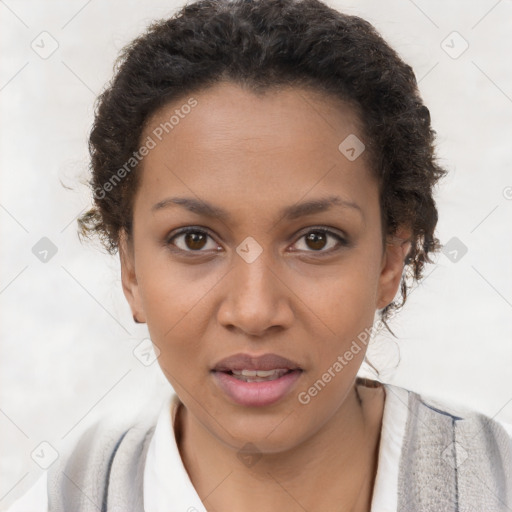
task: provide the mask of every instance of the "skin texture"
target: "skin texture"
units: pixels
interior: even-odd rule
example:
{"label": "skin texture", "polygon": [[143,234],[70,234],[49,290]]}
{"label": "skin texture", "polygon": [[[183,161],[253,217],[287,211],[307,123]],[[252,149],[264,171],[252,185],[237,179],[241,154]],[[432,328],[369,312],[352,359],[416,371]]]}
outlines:
{"label": "skin texture", "polygon": [[[180,452],[189,476],[208,510],[280,511],[369,510],[375,473],[384,397],[383,388],[361,388],[362,405],[355,391],[355,376],[364,358],[364,347],[306,406],[297,400],[298,392],[307,390],[350,346],[357,335],[373,324],[375,312],[390,303],[397,292],[409,244],[382,244],[378,188],[364,155],[350,162],[337,148],[350,133],[364,141],[353,109],[337,100],[307,89],[285,88],[261,96],[232,83],[222,83],[193,95],[198,104],[145,156],[133,208],[133,239],[122,232],[120,250],[123,289],[133,313],[140,322],[146,322],[154,344],[160,349],[159,364],[183,403],[177,421]],[[295,361],[304,371],[292,391],[281,401],[266,407],[250,408],[235,404],[220,390],[209,371],[220,359],[241,351],[256,355],[273,352]],[[282,217],[280,209],[300,202],[335,195],[358,205],[359,209],[343,206],[291,220]],[[206,217],[176,205],[152,211],[154,205],[169,197],[189,197],[211,203],[230,212],[231,220]],[[182,235],[169,241],[178,228],[199,225],[212,236],[195,245]],[[167,120],[181,103],[176,101],[159,109],[147,123],[143,139],[161,122]],[[247,263],[235,250],[250,235],[263,250],[253,262]],[[346,247],[331,235],[313,244],[304,237],[320,225],[348,239]],[[257,446],[258,462],[248,468],[236,455],[247,442]],[[407,239],[406,229],[396,234]]]}

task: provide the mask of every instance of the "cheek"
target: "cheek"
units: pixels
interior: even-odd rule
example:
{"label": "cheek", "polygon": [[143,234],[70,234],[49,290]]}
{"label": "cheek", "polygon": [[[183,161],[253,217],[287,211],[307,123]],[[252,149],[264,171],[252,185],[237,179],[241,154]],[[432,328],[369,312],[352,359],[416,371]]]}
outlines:
{"label": "cheek", "polygon": [[[316,379],[318,378],[336,362],[338,357],[350,351],[344,364],[351,368],[343,368],[343,374],[355,374],[363,361],[369,339],[368,333],[373,323],[378,293],[379,263],[375,257],[369,257],[370,251],[357,250],[338,266],[320,279],[312,280],[308,277],[302,278],[300,290],[305,303],[310,309],[308,313],[311,339],[317,339],[322,348],[314,351]],[[339,384],[344,378],[336,379]]]}
{"label": "cheek", "polygon": [[140,257],[138,261],[138,287],[146,318],[147,326],[152,340],[161,352],[159,360],[169,370],[183,366],[183,362],[187,363],[187,368],[193,360],[191,356],[197,361],[203,333],[207,326],[209,317],[206,308],[208,295],[219,278],[211,272],[203,277],[195,275],[200,267],[186,267],[182,265],[171,264],[168,257],[153,253],[150,257]]}
{"label": "cheek", "polygon": [[[137,263],[138,286],[144,309],[148,316],[153,318],[153,323],[160,324],[167,323],[167,330],[176,324],[188,314],[197,315],[196,309],[218,278],[208,265],[183,264],[173,261],[165,247],[153,247],[150,242],[142,240],[140,246]],[[182,321],[179,328],[183,328]],[[187,323],[191,323],[189,318]]]}
{"label": "cheek", "polygon": [[360,258],[355,258],[354,262],[348,263],[333,277],[322,282],[317,282],[318,287],[309,287],[303,295],[308,297],[308,304],[312,304],[313,314],[309,313],[309,326],[315,326],[310,333],[310,339],[315,341],[311,346],[312,370],[299,391],[301,395],[297,397],[301,405],[298,410],[304,414],[303,418],[313,429],[316,418],[328,419],[343,402],[364,359],[370,337],[370,330],[374,320],[377,276],[375,265]]}
{"label": "cheek", "polygon": [[379,277],[379,264],[374,257],[369,256],[370,253],[362,250],[358,250],[353,252],[341,261],[339,265],[332,266],[321,271],[313,271],[314,275],[306,272],[302,272],[297,285],[304,303],[325,320],[326,326],[331,326],[338,332],[340,328],[356,323],[369,314],[372,320],[375,309]]}

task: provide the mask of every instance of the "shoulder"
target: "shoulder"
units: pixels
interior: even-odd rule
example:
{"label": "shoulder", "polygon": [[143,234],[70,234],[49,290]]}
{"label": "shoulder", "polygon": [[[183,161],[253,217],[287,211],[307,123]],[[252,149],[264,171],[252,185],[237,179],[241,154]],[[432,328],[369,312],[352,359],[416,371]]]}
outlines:
{"label": "shoulder", "polygon": [[496,419],[469,407],[425,393],[418,392],[399,386],[384,383],[387,397],[395,402],[400,402],[407,411],[407,419],[410,425],[428,421],[449,424],[460,430],[467,430],[471,424],[484,432],[492,431],[501,439],[512,443],[512,424],[501,420]]}
{"label": "shoulder", "polygon": [[421,508],[423,504],[446,503],[450,510],[504,510],[503,503],[509,504],[512,494],[512,439],[510,426],[477,411],[445,400],[392,385],[385,385],[387,394],[401,401],[406,418],[402,441],[398,490],[399,501],[404,510]]}
{"label": "shoulder", "polygon": [[[136,506],[142,495],[143,476],[145,456],[157,422],[157,415],[149,413],[145,419],[141,416],[120,422],[104,418],[90,425],[77,439],[74,443],[62,451],[56,462],[36,480],[29,490],[8,507],[7,512],[52,512],[72,510],[76,512],[83,510],[86,502],[101,510],[103,504],[107,501],[118,504],[120,510],[137,510]],[[132,501],[131,508],[126,505],[128,499]]]}
{"label": "shoulder", "polygon": [[386,384],[386,389],[407,399],[407,406],[411,411],[421,408],[427,408],[438,415],[442,415],[450,419],[454,422],[467,423],[472,422],[481,424],[504,430],[508,437],[512,438],[512,424],[504,421],[493,418],[472,408],[462,405],[450,400],[434,396],[427,393],[416,392],[407,388]]}
{"label": "shoulder", "polygon": [[154,417],[143,420],[139,418],[130,422],[117,423],[105,420],[93,424],[81,435],[75,445],[62,456],[48,471],[47,479],[48,509],[52,512],[68,510],[78,511],[89,509],[92,502],[101,511],[106,504],[120,510],[142,510],[143,475],[146,452],[154,430],[156,421]]}

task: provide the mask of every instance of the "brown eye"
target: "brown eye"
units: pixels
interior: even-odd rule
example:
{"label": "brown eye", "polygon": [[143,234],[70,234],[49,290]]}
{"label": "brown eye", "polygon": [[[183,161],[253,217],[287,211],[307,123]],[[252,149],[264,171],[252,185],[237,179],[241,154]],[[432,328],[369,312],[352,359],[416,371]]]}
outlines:
{"label": "brown eye", "polygon": [[206,242],[206,236],[202,233],[185,233],[184,240],[187,247],[193,250],[197,250],[203,248]]}
{"label": "brown eye", "polygon": [[321,232],[310,232],[306,237],[306,242],[309,248],[316,250],[320,250],[325,246],[327,239],[326,233]]}
{"label": "brown eye", "polygon": [[329,253],[343,247],[347,247],[349,244],[345,238],[335,232],[322,228],[315,229],[311,229],[299,238],[298,242],[304,240],[303,244],[306,248],[299,248],[298,250],[311,253],[313,252],[317,252],[321,254]]}
{"label": "brown eye", "polygon": [[[198,228],[189,227],[182,230],[168,239],[167,244],[169,245],[173,245],[183,252],[207,252],[202,249],[214,249],[218,247],[213,241],[208,233]],[[207,247],[208,243],[208,239],[212,240],[212,247]]]}

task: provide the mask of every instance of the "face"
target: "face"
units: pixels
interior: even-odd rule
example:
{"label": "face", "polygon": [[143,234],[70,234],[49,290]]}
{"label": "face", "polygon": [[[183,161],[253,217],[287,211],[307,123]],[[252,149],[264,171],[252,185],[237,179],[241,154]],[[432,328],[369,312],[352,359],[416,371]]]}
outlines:
{"label": "face", "polygon": [[[249,441],[268,453],[289,449],[315,435],[343,407],[367,348],[361,342],[349,361],[343,356],[362,332],[373,324],[375,311],[392,302],[400,281],[405,253],[403,247],[382,244],[378,185],[370,171],[365,153],[354,159],[351,151],[342,153],[339,144],[352,134],[364,142],[355,113],[346,104],[305,89],[288,88],[258,96],[231,83],[223,83],[161,108],[147,123],[141,140],[155,143],[143,160],[138,188],[134,200],[132,238],[122,236],[120,247],[123,288],[134,315],[147,325],[153,342],[160,352],[158,363],[192,418],[226,445],[239,449]],[[292,361],[300,369],[271,383],[233,383],[234,377],[228,377],[238,399],[226,392],[213,368],[224,358],[240,353],[256,356],[273,353]],[[317,382],[316,392],[308,392]]]}

